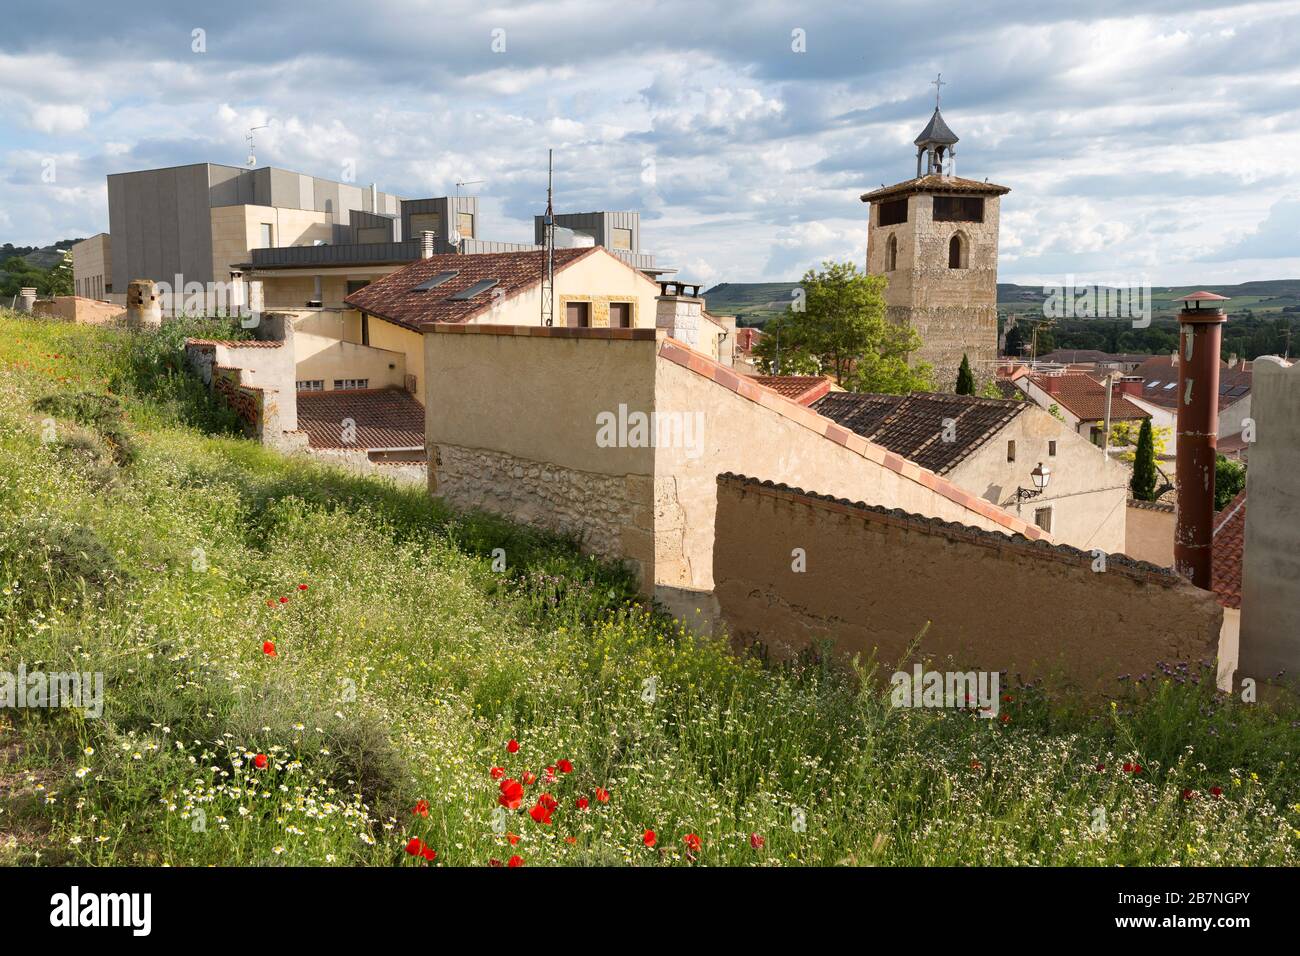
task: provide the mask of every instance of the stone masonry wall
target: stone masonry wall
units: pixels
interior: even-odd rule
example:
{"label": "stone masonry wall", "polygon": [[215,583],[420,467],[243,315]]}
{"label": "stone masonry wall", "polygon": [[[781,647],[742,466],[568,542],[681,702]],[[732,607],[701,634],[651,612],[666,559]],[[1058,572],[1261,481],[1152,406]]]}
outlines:
{"label": "stone masonry wall", "polygon": [[[875,225],[879,207],[873,207],[869,233],[868,272],[888,277],[886,293],[887,317],[893,322],[913,325],[924,345],[912,358],[933,364],[938,389],[952,391],[963,354],[967,354],[978,379],[989,378],[997,352],[996,292],[999,219],[999,199],[995,196],[985,196],[984,222],[934,222],[933,217],[933,195],[919,194],[909,197],[908,222],[882,227]],[[949,269],[949,243],[953,234],[961,234],[966,242],[967,258],[965,269]],[[898,241],[897,269],[885,272],[885,249],[891,233]]]}
{"label": "stone masonry wall", "polygon": [[648,538],[654,532],[650,506],[651,482],[648,476],[611,476],[582,471],[487,450],[444,444],[435,445],[429,475],[430,493],[461,509],[478,509],[509,515],[515,520],[549,530],[580,536],[585,551],[614,560],[637,553],[628,547],[628,536],[639,530]]}

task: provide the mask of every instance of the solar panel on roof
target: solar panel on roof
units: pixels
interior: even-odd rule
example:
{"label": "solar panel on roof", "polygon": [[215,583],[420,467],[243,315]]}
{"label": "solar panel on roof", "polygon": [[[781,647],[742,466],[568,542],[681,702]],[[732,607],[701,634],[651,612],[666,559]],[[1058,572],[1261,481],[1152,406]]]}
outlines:
{"label": "solar panel on roof", "polygon": [[1171,389],[1177,386],[1177,382],[1171,382],[1163,386],[1165,390]]}
{"label": "solar panel on roof", "polygon": [[468,300],[485,291],[497,285],[500,279],[490,278],[477,281],[465,289],[458,292],[449,297],[452,300]]}
{"label": "solar panel on roof", "polygon": [[448,270],[439,273],[427,280],[413,287],[410,291],[427,291],[443,284],[458,275],[459,270]]}

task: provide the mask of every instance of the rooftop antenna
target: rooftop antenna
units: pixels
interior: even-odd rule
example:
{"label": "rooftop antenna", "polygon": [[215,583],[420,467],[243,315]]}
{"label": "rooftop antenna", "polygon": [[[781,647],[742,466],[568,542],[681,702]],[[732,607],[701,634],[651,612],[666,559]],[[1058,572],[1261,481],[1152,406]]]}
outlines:
{"label": "rooftop antenna", "polygon": [[476,180],[472,181],[460,181],[455,183],[455,200],[453,211],[454,227],[449,231],[451,236],[451,241],[458,251],[460,250],[461,238],[459,227],[459,218],[460,210],[459,203],[461,186],[465,186],[482,184],[486,180]]}
{"label": "rooftop antenna", "polygon": [[247,157],[246,164],[249,168],[254,168],[256,165],[255,146],[253,134],[255,130],[269,128],[269,124],[258,125],[247,130],[245,138],[248,145],[249,152]]}
{"label": "rooftop antenna", "polygon": [[544,263],[540,310],[540,325],[549,327],[554,324],[554,218],[552,201],[553,193],[553,149],[548,149],[548,172],[547,203],[543,221],[543,241]]}

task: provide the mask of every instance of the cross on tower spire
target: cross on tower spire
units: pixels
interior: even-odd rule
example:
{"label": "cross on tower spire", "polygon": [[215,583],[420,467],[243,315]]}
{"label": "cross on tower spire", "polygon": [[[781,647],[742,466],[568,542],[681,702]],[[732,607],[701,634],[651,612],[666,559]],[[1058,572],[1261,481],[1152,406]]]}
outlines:
{"label": "cross on tower spire", "polygon": [[931,81],[930,85],[936,85],[936,109],[939,109],[940,103],[941,85],[949,85],[944,81],[942,81],[942,73],[938,73],[935,81]]}

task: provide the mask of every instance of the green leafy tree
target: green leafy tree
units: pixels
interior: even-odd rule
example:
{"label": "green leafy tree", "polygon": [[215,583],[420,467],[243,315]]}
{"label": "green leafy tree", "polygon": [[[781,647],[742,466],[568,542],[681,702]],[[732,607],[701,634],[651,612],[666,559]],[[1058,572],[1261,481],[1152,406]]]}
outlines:
{"label": "green leafy tree", "polygon": [[1150,419],[1144,419],[1139,433],[1130,486],[1134,498],[1146,501],[1155,501],[1157,473],[1153,435]]}
{"label": "green leafy tree", "polygon": [[1246,469],[1243,464],[1220,455],[1216,457],[1215,480],[1215,510],[1219,511],[1226,507],[1239,492],[1246,486]]}
{"label": "green leafy tree", "polygon": [[917,390],[934,390],[932,368],[926,363],[908,364],[908,355],[920,349],[922,342],[913,328],[888,322],[885,316],[884,291],[886,278],[860,273],[854,263],[824,262],[820,269],[810,269],[800,282],[801,297],[765,327],[765,336],[755,349],[761,368],[786,374],[830,374],[844,387],[857,391],[900,393]]}
{"label": "green leafy tree", "polygon": [[975,395],[975,380],[968,360],[968,356],[964,353],[959,369],[956,382],[956,394],[963,395]]}
{"label": "green leafy tree", "polygon": [[[1138,422],[1130,420],[1112,423],[1109,445],[1113,449],[1126,449],[1112,456],[1118,460],[1131,463],[1135,460],[1137,446],[1140,436],[1141,429]],[[1157,460],[1166,454],[1174,431],[1168,427],[1152,427],[1152,440],[1154,452]]]}
{"label": "green leafy tree", "polygon": [[46,294],[52,296],[61,296],[72,295],[74,286],[72,254],[70,250],[63,252],[60,263],[49,271],[46,282]]}
{"label": "green leafy tree", "polygon": [[1026,339],[1018,323],[1013,316],[1008,320],[1010,324],[1005,337],[1005,354],[1011,357],[1022,358]]}

